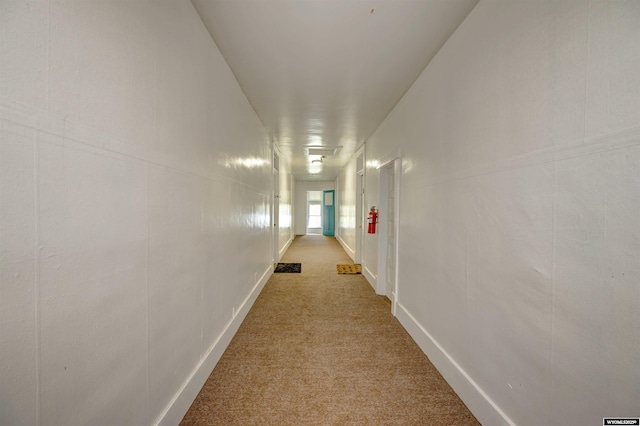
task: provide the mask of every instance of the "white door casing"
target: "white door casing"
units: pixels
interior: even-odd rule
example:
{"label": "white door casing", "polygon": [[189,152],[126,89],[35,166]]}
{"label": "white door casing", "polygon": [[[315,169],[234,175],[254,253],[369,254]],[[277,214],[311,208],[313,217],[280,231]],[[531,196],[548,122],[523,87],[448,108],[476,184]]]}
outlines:
{"label": "white door casing", "polygon": [[379,194],[380,206],[377,206],[378,210],[378,275],[376,293],[387,296],[392,301],[392,311],[394,315],[398,298],[398,272],[397,268],[398,260],[399,203],[400,187],[400,158],[396,157],[382,164],[378,169],[380,173],[380,179]]}

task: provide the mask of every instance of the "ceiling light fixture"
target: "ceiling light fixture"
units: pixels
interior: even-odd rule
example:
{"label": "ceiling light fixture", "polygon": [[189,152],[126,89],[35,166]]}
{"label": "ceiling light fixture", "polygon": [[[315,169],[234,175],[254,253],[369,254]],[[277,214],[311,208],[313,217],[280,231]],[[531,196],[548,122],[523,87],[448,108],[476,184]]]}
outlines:
{"label": "ceiling light fixture", "polygon": [[312,165],[314,163],[323,163],[323,159],[326,157],[324,155],[319,158],[320,159],[315,159],[311,161]]}
{"label": "ceiling light fixture", "polygon": [[337,151],[341,149],[341,146],[319,146],[309,145],[304,147],[307,155],[312,155],[331,156],[336,155]]}

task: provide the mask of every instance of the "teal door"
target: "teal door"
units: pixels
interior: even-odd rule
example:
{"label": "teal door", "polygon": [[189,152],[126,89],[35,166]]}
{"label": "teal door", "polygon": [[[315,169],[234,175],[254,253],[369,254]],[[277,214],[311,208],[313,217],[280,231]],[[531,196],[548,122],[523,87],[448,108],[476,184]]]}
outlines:
{"label": "teal door", "polygon": [[333,190],[324,190],[323,193],[323,235],[328,236],[334,236],[335,228],[335,209],[334,205],[335,191]]}

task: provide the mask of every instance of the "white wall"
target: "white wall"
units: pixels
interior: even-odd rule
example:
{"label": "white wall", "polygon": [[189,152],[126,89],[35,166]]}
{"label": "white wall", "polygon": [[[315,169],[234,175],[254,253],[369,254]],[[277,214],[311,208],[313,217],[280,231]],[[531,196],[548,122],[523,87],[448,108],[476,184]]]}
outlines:
{"label": "white wall", "polygon": [[[368,142],[368,204],[376,204],[379,173],[374,166],[399,147],[403,153],[399,247],[399,318],[483,424],[599,424],[604,416],[639,416],[640,376],[640,168],[640,3],[595,1],[523,2],[482,0]],[[376,250],[375,241],[367,239],[367,250]]]}
{"label": "white wall", "polygon": [[295,224],[295,235],[302,235],[306,234],[307,195],[307,191],[312,191],[335,190],[335,181],[296,181],[295,184],[294,210]]}
{"label": "white wall", "polygon": [[336,237],[349,256],[353,259],[355,258],[356,244],[356,205],[357,199],[356,195],[357,189],[357,158],[353,157],[349,162],[341,171],[336,181],[337,192],[336,196],[337,200],[337,212],[336,223],[338,224]]}
{"label": "white wall", "polygon": [[279,230],[279,252],[280,256],[284,254],[295,236],[294,232],[293,213],[292,209],[293,207],[294,181],[290,166],[287,160],[281,156],[279,163],[279,208],[279,218],[278,222]]}
{"label": "white wall", "polygon": [[15,425],[53,424],[94,425],[177,423],[204,381],[260,288],[270,273],[270,235],[271,166],[269,138],[190,3],[169,1],[30,2],[5,0],[0,3],[0,260],[0,423]]}

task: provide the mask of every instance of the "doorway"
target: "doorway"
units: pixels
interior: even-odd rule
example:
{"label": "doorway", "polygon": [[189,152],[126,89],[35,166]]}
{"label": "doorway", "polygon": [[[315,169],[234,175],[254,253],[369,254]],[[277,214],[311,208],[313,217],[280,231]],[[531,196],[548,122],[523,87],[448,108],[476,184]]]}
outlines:
{"label": "doorway", "polygon": [[272,256],[274,265],[280,261],[279,252],[279,210],[280,194],[279,190],[280,185],[279,178],[279,157],[274,148],[273,159],[273,181],[272,220],[273,224],[272,233],[272,239],[273,243],[272,248],[273,255]]}
{"label": "doorway", "polygon": [[326,236],[334,236],[335,232],[335,205],[334,207],[335,191],[333,190],[324,190],[322,202],[323,206],[323,225],[322,234]]}
{"label": "doorway", "polygon": [[379,219],[378,272],[377,293],[387,296],[391,300],[394,316],[398,295],[398,274],[397,270],[398,252],[397,237],[398,233],[399,187],[399,159],[394,159],[383,165],[380,169],[380,194]]}
{"label": "doorway", "polygon": [[356,243],[354,259],[355,263],[363,265],[363,273],[365,266],[365,257],[364,253],[366,232],[365,227],[365,216],[369,210],[366,208],[365,191],[365,177],[364,150],[362,147],[356,157],[356,236]]}
{"label": "doorway", "polygon": [[307,191],[307,201],[306,234],[322,234],[322,191]]}

